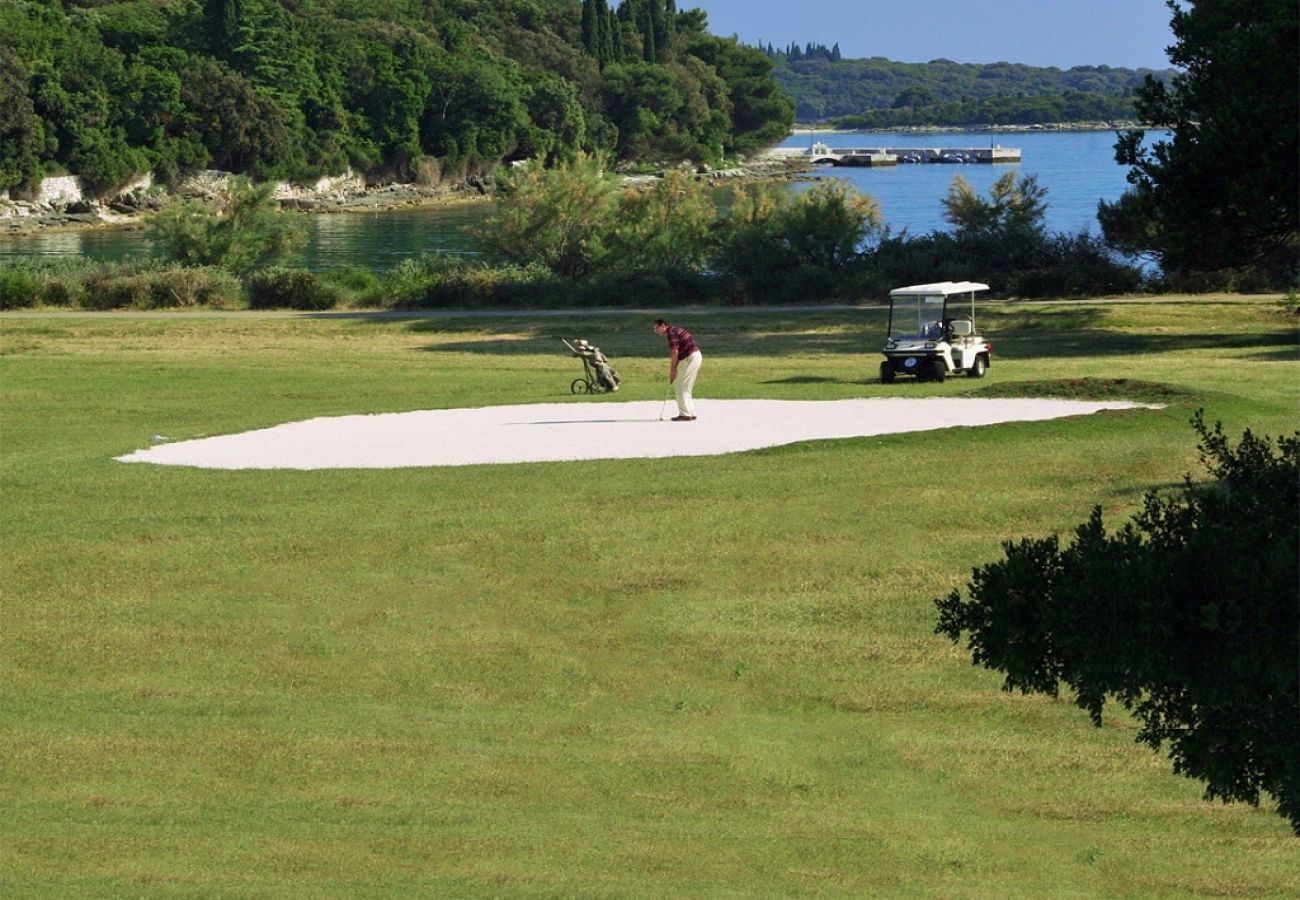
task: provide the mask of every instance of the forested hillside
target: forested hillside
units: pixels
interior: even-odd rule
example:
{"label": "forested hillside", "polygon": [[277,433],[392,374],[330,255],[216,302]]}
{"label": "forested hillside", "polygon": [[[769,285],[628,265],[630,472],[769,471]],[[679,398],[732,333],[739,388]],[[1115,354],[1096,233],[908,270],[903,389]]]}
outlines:
{"label": "forested hillside", "polygon": [[779,91],[764,53],[709,34],[701,10],[677,11],[674,0],[626,0],[613,9],[603,0],[89,0],[0,0],[0,190],[61,171],[80,175],[92,188],[109,189],[148,169],[166,180],[185,170],[214,167],[263,178],[312,179],[351,167],[368,173],[429,180],[484,171],[509,160],[540,156],[552,162],[588,153],[625,160],[687,159],[709,161],[755,149],[783,138],[793,120],[792,103]]}
{"label": "forested hillside", "polygon": [[1052,121],[1134,117],[1133,95],[1148,74],[1166,81],[1173,70],[1128,69],[1105,66],[1081,66],[1065,70],[1008,63],[962,64],[941,58],[925,63],[900,63],[879,57],[843,60],[838,45],[831,48],[812,44],[778,49],[769,45],[759,49],[774,62],[776,79],[797,104],[796,115],[800,122],[818,122],[850,116],[861,117],[863,121],[842,123],[886,127],[895,125],[1000,123],[1023,124]]}

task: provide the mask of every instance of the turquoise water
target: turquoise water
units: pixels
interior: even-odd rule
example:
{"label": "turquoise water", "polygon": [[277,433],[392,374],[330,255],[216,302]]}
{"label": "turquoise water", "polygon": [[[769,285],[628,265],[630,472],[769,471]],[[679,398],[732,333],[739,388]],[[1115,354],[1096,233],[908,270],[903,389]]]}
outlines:
{"label": "turquoise water", "polygon": [[[1107,132],[1067,132],[1002,134],[949,132],[925,135],[880,133],[820,135],[832,147],[912,146],[977,147],[994,143],[1022,149],[1022,162],[1017,165],[904,165],[882,168],[818,168],[815,173],[818,178],[844,178],[879,201],[885,218],[894,234],[906,229],[913,235],[946,228],[941,201],[955,175],[960,174],[983,194],[1006,170],[1038,174],[1039,184],[1048,188],[1046,219],[1049,229],[1073,232],[1085,227],[1097,231],[1095,216],[1098,199],[1115,200],[1126,188],[1125,169],[1113,163],[1114,134]],[[318,270],[341,266],[356,266],[379,270],[389,268],[404,258],[434,252],[473,254],[478,250],[470,230],[492,211],[489,203],[476,203],[429,209],[304,215],[308,234],[305,248],[282,262]],[[97,260],[119,260],[152,256],[153,249],[144,231],[108,230],[0,237],[0,263],[17,258],[79,256]],[[807,147],[811,138],[805,134],[791,136],[782,146]]]}

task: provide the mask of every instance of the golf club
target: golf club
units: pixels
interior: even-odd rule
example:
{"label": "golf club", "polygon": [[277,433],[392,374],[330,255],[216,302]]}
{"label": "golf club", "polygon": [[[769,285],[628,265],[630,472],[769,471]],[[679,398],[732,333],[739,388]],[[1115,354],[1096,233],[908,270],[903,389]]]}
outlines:
{"label": "golf club", "polygon": [[661,411],[659,415],[659,421],[664,421],[664,413],[668,400],[672,393],[672,382],[670,381],[667,386],[666,393],[663,403],[661,406]]}

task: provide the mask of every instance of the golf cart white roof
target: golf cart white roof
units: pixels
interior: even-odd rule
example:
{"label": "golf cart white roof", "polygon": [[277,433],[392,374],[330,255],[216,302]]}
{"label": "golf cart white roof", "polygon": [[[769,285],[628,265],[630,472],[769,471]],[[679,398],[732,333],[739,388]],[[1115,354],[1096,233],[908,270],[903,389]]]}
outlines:
{"label": "golf cart white roof", "polygon": [[896,288],[890,291],[890,297],[927,296],[948,296],[989,290],[989,286],[985,284],[972,282],[956,282],[946,281],[936,283]]}

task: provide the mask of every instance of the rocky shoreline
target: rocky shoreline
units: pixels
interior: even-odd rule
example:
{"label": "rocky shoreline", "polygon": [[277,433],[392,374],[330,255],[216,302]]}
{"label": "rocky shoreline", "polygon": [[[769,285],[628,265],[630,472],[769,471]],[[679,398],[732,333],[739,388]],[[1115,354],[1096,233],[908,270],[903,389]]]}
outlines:
{"label": "rocky shoreline", "polygon": [[[87,197],[73,176],[46,179],[27,199],[7,199],[0,194],[0,237],[106,228],[135,229],[147,227],[148,218],[173,197],[214,203],[233,175],[211,169],[190,175],[171,190],[155,184],[147,175],[109,197]],[[489,179],[477,176],[458,182],[433,186],[410,183],[368,184],[359,173],[348,173],[306,186],[278,183],[274,194],[283,209],[309,213],[378,212],[490,200],[494,189]],[[733,168],[715,169],[703,165],[693,169],[696,177],[712,181],[769,180],[795,177],[804,166],[793,160],[759,157]],[[623,185],[633,188],[651,183],[663,176],[661,172],[623,175]]]}

